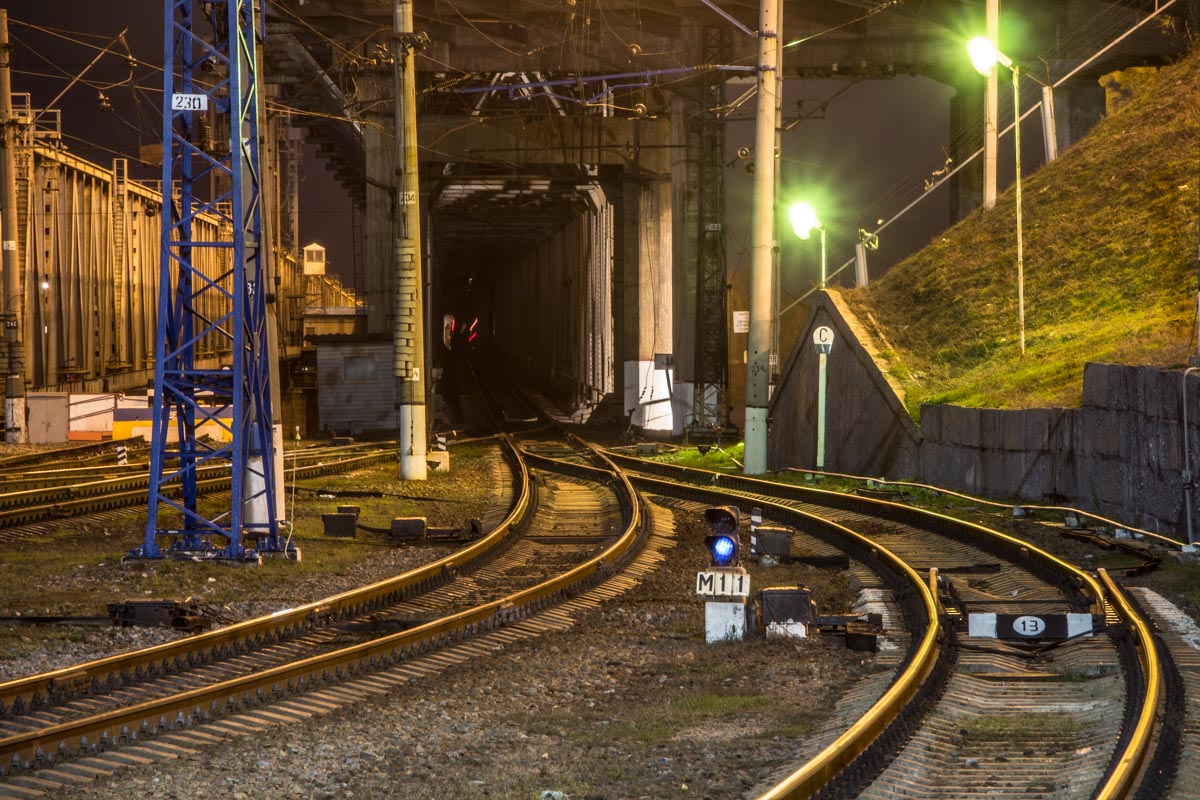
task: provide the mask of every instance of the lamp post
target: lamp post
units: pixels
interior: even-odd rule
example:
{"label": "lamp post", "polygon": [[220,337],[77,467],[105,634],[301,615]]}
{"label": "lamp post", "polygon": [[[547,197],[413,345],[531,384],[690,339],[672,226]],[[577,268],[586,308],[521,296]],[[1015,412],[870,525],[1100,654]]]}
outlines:
{"label": "lamp post", "polygon": [[820,234],[821,252],[820,287],[824,290],[827,280],[826,233],[825,227],[821,224],[813,207],[807,203],[801,202],[792,205],[789,209],[789,219],[795,234],[800,238],[806,240],[810,237],[813,230],[818,230]]}
{"label": "lamp post", "polygon": [[997,63],[1011,70],[1013,85],[1015,177],[1016,257],[1018,288],[1018,306],[1020,353],[1023,358],[1025,354],[1025,324],[1024,301],[1022,203],[1021,182],[1020,113],[1019,84],[1019,66],[1004,54],[986,37],[976,37],[968,43],[968,52],[974,68],[983,76],[989,76]]}

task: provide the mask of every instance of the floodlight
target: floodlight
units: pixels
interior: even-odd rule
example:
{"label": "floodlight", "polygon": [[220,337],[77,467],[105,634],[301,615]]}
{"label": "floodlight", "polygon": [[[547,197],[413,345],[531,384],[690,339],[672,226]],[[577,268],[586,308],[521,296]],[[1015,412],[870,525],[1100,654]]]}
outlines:
{"label": "floodlight", "polygon": [[996,46],[986,37],[976,37],[968,42],[968,52],[973,66],[981,75],[986,76],[990,74],[998,62],[1007,68],[1011,68],[1013,63],[1011,59],[998,50]]}
{"label": "floodlight", "polygon": [[801,202],[792,205],[789,210],[789,218],[794,232],[799,238],[807,240],[813,230],[821,230],[822,226],[813,207],[807,203]]}

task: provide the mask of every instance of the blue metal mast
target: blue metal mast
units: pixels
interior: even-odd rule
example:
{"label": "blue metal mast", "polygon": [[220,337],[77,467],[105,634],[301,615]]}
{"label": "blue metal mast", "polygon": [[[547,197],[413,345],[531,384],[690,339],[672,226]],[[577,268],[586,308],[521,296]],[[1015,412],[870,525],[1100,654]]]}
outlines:
{"label": "blue metal mast", "polygon": [[[131,555],[146,558],[196,554],[232,560],[256,559],[262,551],[287,551],[277,518],[273,453],[270,376],[272,354],[268,338],[266,248],[260,199],[259,108],[254,0],[166,0],[165,7],[163,212],[150,483],[144,542]],[[198,484],[203,480],[228,476],[231,506],[200,509]],[[200,218],[216,223],[217,235],[195,238]]]}

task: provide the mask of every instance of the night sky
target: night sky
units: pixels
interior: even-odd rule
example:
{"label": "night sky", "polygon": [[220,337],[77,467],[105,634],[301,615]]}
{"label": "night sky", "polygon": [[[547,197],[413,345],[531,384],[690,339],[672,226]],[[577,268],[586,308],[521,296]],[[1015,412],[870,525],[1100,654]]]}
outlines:
{"label": "night sky", "polygon": [[[60,93],[124,27],[128,50],[140,64],[130,70],[124,45],[117,43],[54,105],[61,110],[64,141],[69,151],[107,168],[115,157],[129,158],[131,177],[159,181],[162,167],[140,162],[140,146],[162,144],[162,114],[161,110],[164,6],[159,0],[120,0],[110,3],[57,0],[46,2],[20,1],[2,3],[8,10],[10,40],[13,46],[13,92],[32,92],[34,107],[41,107]],[[302,177],[301,218],[301,243],[317,240],[328,246],[330,267],[351,281],[350,234],[350,201],[320,161],[313,158]],[[106,95],[112,111],[98,110],[100,91]]]}
{"label": "night sky", "polygon": [[[949,134],[950,88],[921,77],[903,76],[881,81],[788,81],[785,100],[785,122],[802,113],[810,115],[783,136],[783,199],[804,196],[825,210],[831,268],[850,258],[857,228],[871,228],[921,191],[924,179],[940,164]],[[138,65],[131,69],[119,42],[58,101],[66,144],[71,151],[107,167],[114,156],[128,157],[134,177],[158,180],[162,175],[159,167],[139,164],[140,146],[161,143],[161,81],[163,4],[157,0],[122,0],[112,3],[77,0],[7,2],[14,53],[13,92],[32,92],[35,108],[50,102],[124,26],[129,28],[125,40]],[[326,243],[331,267],[350,280],[350,203],[321,162],[312,158],[305,171],[301,202],[301,240]],[[752,102],[728,125],[729,167],[726,173],[730,212],[726,247],[732,272],[749,268],[749,218],[735,209],[748,208],[750,177],[734,154],[739,145],[753,143]],[[880,250],[872,259],[872,273],[921,246],[946,223],[948,208],[944,190],[883,236]],[[811,286],[819,268],[814,245],[795,240],[788,231],[780,231],[785,269],[782,303]],[[101,91],[112,111],[98,111]],[[733,98],[746,87],[730,86],[728,93]]]}

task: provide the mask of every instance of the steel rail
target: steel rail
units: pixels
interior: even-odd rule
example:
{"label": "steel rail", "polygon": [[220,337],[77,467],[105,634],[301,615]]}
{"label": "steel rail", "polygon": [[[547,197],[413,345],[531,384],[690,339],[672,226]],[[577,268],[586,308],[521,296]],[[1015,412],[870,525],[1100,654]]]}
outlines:
{"label": "steel rail", "polygon": [[[39,505],[18,505],[14,508],[5,508],[0,498],[0,529],[52,519],[67,517],[141,503],[145,502],[148,485],[148,472],[138,475],[86,483],[55,490],[39,490],[29,493],[29,498],[42,501]],[[316,477],[334,471],[343,471],[378,463],[394,456],[394,452],[380,451],[376,453],[343,459],[287,468],[289,477]],[[203,493],[228,489],[230,481],[227,469],[213,467],[200,469],[217,476],[198,481],[198,488]],[[43,496],[32,498],[38,492],[42,492]]]}
{"label": "steel rail", "polygon": [[[48,473],[42,472],[25,473],[29,478],[16,480],[0,479],[0,488],[9,489],[0,494],[0,509],[24,506],[39,502],[44,503],[102,494],[112,489],[121,490],[127,488],[148,486],[148,463],[124,465],[113,465],[69,468]],[[315,458],[347,456],[371,449],[360,445],[346,448],[295,451],[299,460],[310,461]],[[228,467],[214,466],[199,468],[204,474],[215,475],[228,472]],[[125,475],[116,475],[90,480],[78,480],[78,478],[94,477],[96,472],[133,473]],[[33,488],[12,490],[13,484],[42,484]],[[66,473],[60,480],[54,480],[50,475]],[[375,452],[387,452],[377,448]]]}
{"label": "steel rail", "polygon": [[1148,624],[1137,612],[1105,569],[1096,570],[1107,592],[1107,597],[1116,611],[1130,626],[1135,635],[1139,659],[1145,679],[1146,689],[1135,725],[1125,749],[1116,761],[1116,765],[1108,779],[1095,796],[1095,800],[1122,800],[1132,795],[1141,766],[1150,752],[1155,730],[1158,703],[1163,684],[1162,670],[1153,636]]}
{"label": "steel rail", "polygon": [[[478,633],[511,624],[605,579],[633,555],[644,536],[640,503],[629,479],[618,471],[621,503],[627,508],[628,525],[617,540],[599,554],[559,576],[500,599],[389,636],[244,677],[76,721],[38,731],[0,739],[0,765],[34,766],[94,750],[216,716],[228,711],[265,702],[393,664]],[[361,594],[358,590],[339,595],[324,602]],[[528,480],[521,495],[528,502]],[[446,559],[434,566],[444,570]],[[289,616],[300,610],[294,609],[279,616]]]}
{"label": "steel rail", "polygon": [[[252,643],[289,636],[327,621],[341,619],[366,609],[378,608],[402,598],[408,594],[442,582],[452,573],[506,540],[530,507],[530,484],[527,470],[510,443],[506,443],[519,487],[508,515],[491,533],[467,547],[436,561],[398,576],[279,612],[149,648],[108,657],[0,684],[0,718],[12,711],[38,707],[50,698],[63,699],[109,684],[119,684],[126,675],[171,670],[183,662],[210,659],[226,651],[242,648]],[[387,453],[381,457],[390,458],[395,454]]]}
{"label": "steel rail", "polygon": [[704,484],[711,487],[726,486],[736,491],[738,486],[747,487],[744,491],[847,510],[866,505],[887,513],[878,515],[947,535],[964,538],[977,546],[993,543],[1017,551],[1046,572],[1069,578],[1090,602],[1093,614],[1102,614],[1105,592],[1094,577],[1048,552],[1016,537],[970,522],[932,511],[876,498],[855,495],[688,467],[660,464],[609,451],[616,463],[625,465],[634,472],[646,472]]}
{"label": "steel rail", "polygon": [[98,443],[84,444],[50,450],[25,453],[0,458],[0,469],[6,469],[14,466],[37,463],[50,458],[56,458],[62,460],[72,456],[77,458],[86,454],[89,456],[94,453],[104,452],[108,449],[120,444],[135,445],[145,445],[144,441],[140,436],[131,438],[110,440]]}
{"label": "steel rail", "polygon": [[[913,488],[988,506],[1010,510],[1015,504],[1003,502],[914,481],[890,480],[880,478],[829,471],[820,471],[795,468],[787,468],[781,471],[801,474],[832,477],[885,487]],[[1022,510],[1030,511],[1067,514],[1073,514],[1081,519],[1089,519],[1118,528],[1122,528],[1142,537],[1151,539],[1164,546],[1179,549],[1187,543],[1154,532],[1138,528],[1093,512],[1069,506],[1017,503]]]}
{"label": "steel rail", "polygon": [[[782,504],[756,498],[753,504],[780,517],[799,519],[849,542],[854,546],[875,555],[904,578],[919,598],[928,622],[924,634],[911,659],[885,692],[866,713],[819,753],[765,794],[758,800],[779,800],[809,797],[839,773],[874,742],[898,716],[932,671],[937,660],[943,635],[936,600],[928,582],[899,556],[865,536],[835,522]],[[679,497],[679,483],[641,476],[633,476],[633,482],[650,492]],[[689,495],[698,494],[718,503],[734,498],[744,503],[747,499],[732,492],[689,484],[685,490]]]}
{"label": "steel rail", "polygon": [[24,469],[8,473],[0,473],[0,486],[5,494],[16,491],[62,486],[74,482],[118,477],[126,473],[135,473],[146,469],[145,463],[131,462],[124,465],[115,464],[72,467],[48,470]]}
{"label": "steel rail", "polygon": [[[633,471],[668,472],[680,477],[697,474],[708,492],[717,492],[716,485],[732,483],[730,496],[738,496],[736,486],[752,486],[754,495],[789,496],[848,510],[851,504],[882,509],[903,509],[906,517],[915,514],[933,521],[940,530],[953,525],[976,536],[981,535],[1015,550],[1020,556],[1037,560],[1045,567],[1070,576],[1091,598],[1094,611],[1102,614],[1106,599],[1135,632],[1146,689],[1135,727],[1123,751],[1113,757],[1114,768],[1096,796],[1096,800],[1121,800],[1131,795],[1140,766],[1146,758],[1155,729],[1157,700],[1161,690],[1161,670],[1149,627],[1123,596],[1105,570],[1098,570],[1100,580],[1030,543],[1007,534],[934,512],[872,498],[845,495],[829,491],[670,465],[658,465],[618,453],[614,460],[630,467]],[[777,800],[809,797],[837,773],[824,751],[757,800]],[[757,497],[753,498],[756,505],[804,513]],[[865,715],[833,743],[850,737]],[[637,484],[653,479],[634,477]]]}

